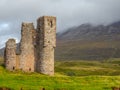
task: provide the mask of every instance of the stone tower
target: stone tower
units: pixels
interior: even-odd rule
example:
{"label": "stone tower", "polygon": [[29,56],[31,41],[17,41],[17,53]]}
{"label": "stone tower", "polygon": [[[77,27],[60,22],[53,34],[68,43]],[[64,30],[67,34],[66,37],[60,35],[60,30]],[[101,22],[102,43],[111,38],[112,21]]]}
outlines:
{"label": "stone tower", "polygon": [[20,69],[24,71],[27,71],[34,72],[35,68],[35,57],[34,53],[35,55],[34,51],[34,47],[33,40],[34,42],[33,37],[33,33],[32,33],[34,29],[33,23],[22,23],[21,34],[22,38],[21,36],[20,49],[20,53],[21,51],[20,56]]}
{"label": "stone tower", "polygon": [[37,65],[37,72],[44,73],[42,74],[54,75],[54,49],[56,46],[56,17],[48,16],[42,16],[44,17],[40,17],[37,21],[37,29],[38,37],[37,35],[38,41],[38,45],[37,49],[38,51],[36,52],[38,52],[37,56],[38,54]]}
{"label": "stone tower", "polygon": [[14,39],[9,39],[6,43],[5,52],[5,56],[4,54],[5,58],[5,63],[6,69],[12,71],[16,69],[16,43]]}
{"label": "stone tower", "polygon": [[[54,75],[54,49],[56,46],[56,17],[48,16],[42,16],[44,17],[40,17],[37,21],[37,28],[35,31],[33,23],[22,23],[21,30],[21,38],[19,50],[20,50],[19,53],[16,53],[16,44],[14,39],[10,39],[7,41],[4,55],[6,68],[11,71],[18,70],[16,69],[21,70],[27,72],[33,72],[37,71],[37,72],[49,75]],[[18,51],[18,48],[17,49]]]}

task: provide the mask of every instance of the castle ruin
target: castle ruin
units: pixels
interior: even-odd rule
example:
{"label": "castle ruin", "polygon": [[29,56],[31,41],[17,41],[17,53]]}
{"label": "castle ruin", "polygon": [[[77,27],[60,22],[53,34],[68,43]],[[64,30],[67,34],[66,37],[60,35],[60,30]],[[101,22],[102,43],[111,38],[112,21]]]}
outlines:
{"label": "castle ruin", "polygon": [[6,69],[12,71],[17,70],[21,70],[27,72],[37,72],[49,75],[54,75],[54,50],[56,46],[56,17],[48,16],[44,16],[39,18],[38,17],[37,23],[37,27],[35,30],[33,23],[22,23],[21,32],[21,38],[19,50],[20,50],[18,55],[16,52],[16,44],[15,39],[10,39],[6,42],[5,53],[4,52],[5,63]]}

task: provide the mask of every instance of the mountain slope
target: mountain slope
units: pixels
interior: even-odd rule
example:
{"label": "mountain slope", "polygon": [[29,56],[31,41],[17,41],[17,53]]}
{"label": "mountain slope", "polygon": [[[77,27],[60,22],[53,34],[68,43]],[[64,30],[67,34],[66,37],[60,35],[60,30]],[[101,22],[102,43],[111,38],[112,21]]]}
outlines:
{"label": "mountain slope", "polygon": [[[70,28],[72,29],[68,30],[65,32],[59,35],[58,34],[58,39],[61,40],[61,39],[64,40],[62,39],[67,40],[96,40],[94,39],[99,40],[99,39],[101,40],[103,36],[104,38],[102,39],[108,39],[106,40],[115,39],[115,41],[118,35],[118,39],[120,39],[119,37],[120,31],[120,22],[118,26],[118,23],[114,24],[113,24],[106,26],[101,25],[95,26],[90,25],[92,24],[83,24],[75,28]],[[114,37],[115,35],[116,37]]]}
{"label": "mountain slope", "polygon": [[0,51],[0,57],[3,57],[4,55],[4,48],[1,48]]}
{"label": "mountain slope", "polygon": [[102,59],[115,58],[120,57],[120,22],[116,22],[114,23],[106,26],[102,25],[94,26],[90,24],[83,24],[77,27],[71,28],[65,32],[62,32],[64,33],[58,35],[57,40],[56,57],[56,59],[63,60],[71,60],[85,59],[89,60],[94,59],[100,60]]}

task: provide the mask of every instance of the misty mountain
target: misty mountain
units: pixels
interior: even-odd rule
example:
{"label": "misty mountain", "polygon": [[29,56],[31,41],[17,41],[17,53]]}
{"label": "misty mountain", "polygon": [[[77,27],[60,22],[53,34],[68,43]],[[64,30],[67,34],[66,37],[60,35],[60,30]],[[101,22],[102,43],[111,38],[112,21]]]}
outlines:
{"label": "misty mountain", "polygon": [[[55,50],[55,59],[58,60],[81,60],[79,59],[88,60],[102,60],[112,58],[120,58],[120,22],[116,22],[109,25],[103,26],[105,25],[97,25],[97,26],[90,24],[83,24],[79,26],[75,27],[72,27],[67,30],[66,31],[61,33],[57,33],[57,46]],[[0,49],[0,56],[3,56],[4,54],[4,48]],[[18,48],[17,49],[17,53],[19,53],[19,52]],[[16,46],[19,47],[19,44]]]}
{"label": "misty mountain", "polygon": [[97,25],[97,26],[90,24],[83,24],[77,27],[73,27],[69,29],[62,33],[58,34],[57,39],[56,57],[56,59],[63,60],[70,60],[89,59],[97,59],[97,60],[113,58],[119,58],[120,56],[120,22],[116,22],[109,25],[103,26],[105,25]]}
{"label": "misty mountain", "polygon": [[[60,40],[110,40],[110,39],[114,40],[115,39],[116,41],[117,37],[116,39],[117,35],[119,37],[120,33],[120,22],[117,22],[106,26],[102,25],[94,26],[90,24],[83,24],[77,27],[71,28],[67,30],[68,31],[61,33],[60,36],[59,34],[57,38]],[[120,39],[120,38],[117,38],[119,39]]]}

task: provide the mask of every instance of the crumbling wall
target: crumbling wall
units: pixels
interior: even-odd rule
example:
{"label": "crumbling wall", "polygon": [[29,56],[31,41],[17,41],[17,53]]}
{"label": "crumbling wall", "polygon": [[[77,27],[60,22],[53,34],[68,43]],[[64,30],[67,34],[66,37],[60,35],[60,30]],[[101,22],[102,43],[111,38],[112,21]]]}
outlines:
{"label": "crumbling wall", "polygon": [[22,27],[21,34],[22,38],[21,36],[20,49],[20,69],[24,71],[27,71],[34,72],[35,66],[35,61],[34,50],[33,37],[33,33],[32,32],[34,29],[33,23],[22,23]]}
{"label": "crumbling wall", "polygon": [[16,44],[15,39],[10,39],[6,42],[5,55],[5,63],[6,69],[12,71],[16,69]]}
{"label": "crumbling wall", "polygon": [[37,71],[41,73],[50,75],[54,75],[54,49],[56,46],[56,19],[55,17],[45,16],[40,18],[39,18],[37,22],[37,26],[38,38],[38,42],[39,40],[38,45],[39,45],[37,50],[39,50],[38,53],[37,67]]}
{"label": "crumbling wall", "polygon": [[20,66],[20,55],[16,55],[16,70],[19,70]]}
{"label": "crumbling wall", "polygon": [[32,72],[36,71],[45,74],[50,75],[54,75],[54,49],[56,46],[56,17],[46,16],[42,16],[44,17],[40,17],[37,21],[37,30],[34,29],[34,27],[33,23],[22,23],[21,32],[21,36],[20,47],[20,52],[16,54],[16,44],[14,39],[9,39],[6,44],[5,53],[5,64],[7,69],[12,71],[16,69],[19,69],[26,72]]}

